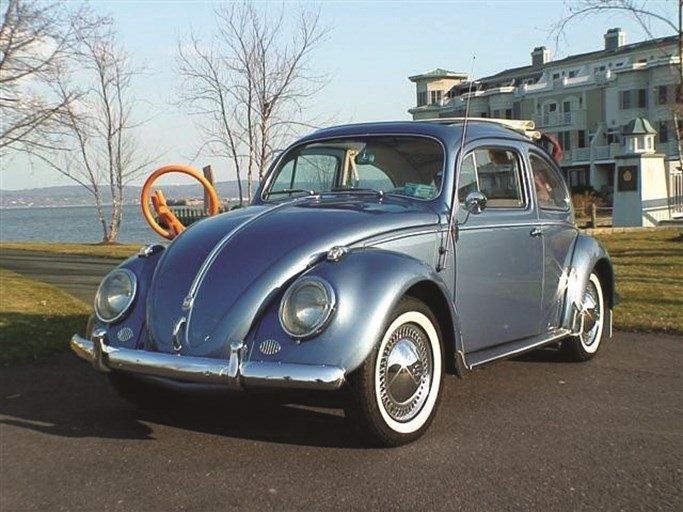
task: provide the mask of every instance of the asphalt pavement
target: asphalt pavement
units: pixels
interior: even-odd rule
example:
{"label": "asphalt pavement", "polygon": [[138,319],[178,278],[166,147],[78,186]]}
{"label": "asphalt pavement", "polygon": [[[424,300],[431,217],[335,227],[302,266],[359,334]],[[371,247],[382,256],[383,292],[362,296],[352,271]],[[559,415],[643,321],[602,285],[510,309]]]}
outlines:
{"label": "asphalt pavement", "polygon": [[393,449],[364,448],[338,410],[263,403],[254,397],[231,398],[215,397],[199,401],[170,400],[158,411],[141,411],[117,397],[105,377],[68,353],[41,362],[0,368],[0,509],[4,512],[40,510],[210,511],[241,510],[567,510],[673,510],[683,510],[683,462],[682,336],[618,333],[593,360],[582,364],[562,362],[554,351],[539,351],[477,370],[463,379],[447,377],[439,414],[426,436],[411,445]]}

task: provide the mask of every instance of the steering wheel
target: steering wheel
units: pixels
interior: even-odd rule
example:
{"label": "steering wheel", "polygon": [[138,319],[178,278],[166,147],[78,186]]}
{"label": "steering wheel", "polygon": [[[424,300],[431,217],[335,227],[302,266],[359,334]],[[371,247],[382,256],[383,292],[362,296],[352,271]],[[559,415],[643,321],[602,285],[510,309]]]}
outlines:
{"label": "steering wheel", "polygon": [[[174,173],[185,174],[194,178],[200,182],[208,194],[209,200],[209,209],[208,214],[212,216],[217,214],[220,206],[218,197],[214,187],[199,171],[191,167],[177,164],[171,164],[155,170],[146,181],[142,189],[141,198],[141,204],[144,218],[155,232],[164,237],[171,240],[184,231],[186,228],[169,208],[162,192],[157,189],[150,198],[151,187],[157,179],[165,174]],[[156,220],[149,207],[150,200],[159,222]],[[160,223],[164,224],[168,229],[163,228]]]}

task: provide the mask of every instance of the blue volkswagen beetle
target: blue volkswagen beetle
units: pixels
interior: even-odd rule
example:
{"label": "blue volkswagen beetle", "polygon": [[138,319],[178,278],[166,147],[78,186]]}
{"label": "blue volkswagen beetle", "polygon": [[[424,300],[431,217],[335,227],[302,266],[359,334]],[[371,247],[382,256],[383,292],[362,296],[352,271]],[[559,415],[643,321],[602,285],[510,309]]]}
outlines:
{"label": "blue volkswagen beetle", "polygon": [[372,443],[391,447],[413,441],[426,431],[437,412],[444,374],[460,374],[474,367],[553,344],[570,360],[583,361],[592,358],[610,333],[616,286],[608,254],[596,240],[577,230],[568,190],[553,158],[538,142],[539,135],[527,122],[451,120],[362,124],[323,129],[301,139],[277,157],[248,207],[212,217],[192,225],[167,246],[149,246],[105,277],[97,293],[94,318],[85,337],[73,336],[72,351],[108,375],[118,392],[136,403],[156,388],[223,388],[248,392],[252,390],[327,392],[339,396],[347,414]]}

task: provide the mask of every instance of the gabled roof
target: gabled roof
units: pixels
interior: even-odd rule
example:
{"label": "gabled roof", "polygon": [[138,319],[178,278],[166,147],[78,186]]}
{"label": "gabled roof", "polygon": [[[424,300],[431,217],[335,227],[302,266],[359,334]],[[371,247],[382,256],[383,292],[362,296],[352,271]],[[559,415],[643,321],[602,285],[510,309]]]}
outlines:
{"label": "gabled roof", "polygon": [[603,49],[569,56],[559,60],[552,60],[541,66],[536,67],[529,65],[508,69],[495,74],[477,79],[477,81],[484,83],[490,82],[497,83],[521,77],[530,77],[535,76],[539,77],[544,69],[556,67],[561,67],[601,57],[608,57],[617,56],[629,53],[633,51],[651,48],[655,49],[662,46],[676,43],[678,39],[677,35],[672,36],[663,37],[620,46],[614,49]]}
{"label": "gabled roof", "polygon": [[409,77],[410,81],[414,82],[421,79],[432,78],[432,79],[447,78],[454,78],[467,79],[468,75],[462,72],[455,72],[440,68],[437,68],[433,70],[422,74],[416,75]]}

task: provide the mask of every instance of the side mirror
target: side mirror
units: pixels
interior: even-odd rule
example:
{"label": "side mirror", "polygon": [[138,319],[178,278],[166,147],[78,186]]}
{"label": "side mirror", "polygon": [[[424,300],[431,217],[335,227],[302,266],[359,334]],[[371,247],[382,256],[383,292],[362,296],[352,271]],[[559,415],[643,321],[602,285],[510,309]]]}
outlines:
{"label": "side mirror", "polygon": [[483,212],[486,207],[487,202],[487,198],[482,192],[478,191],[472,191],[466,196],[464,206],[466,211],[472,214],[479,214]]}

